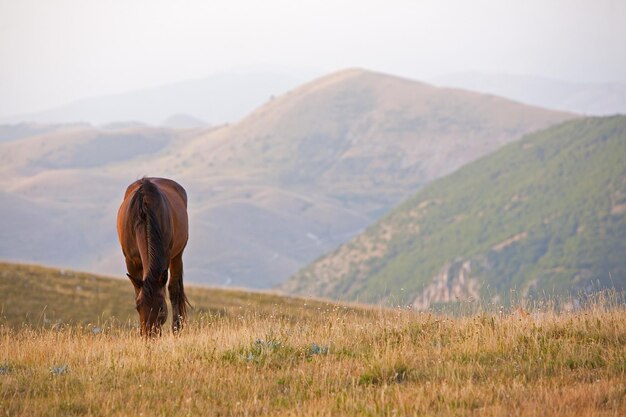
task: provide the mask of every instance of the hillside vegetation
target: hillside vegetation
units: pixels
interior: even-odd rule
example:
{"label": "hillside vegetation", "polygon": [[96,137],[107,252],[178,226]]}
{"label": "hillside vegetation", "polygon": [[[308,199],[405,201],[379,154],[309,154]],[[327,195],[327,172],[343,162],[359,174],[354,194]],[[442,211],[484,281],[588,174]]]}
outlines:
{"label": "hillside vegetation", "polygon": [[419,308],[428,308],[431,304],[483,299],[504,302],[512,290],[524,297],[610,287],[624,289],[626,285],[626,116],[576,120],[529,136],[469,165],[423,189],[361,235],[301,271],[283,287],[288,292],[354,300],[404,302]]}
{"label": "hillside vegetation", "polygon": [[0,143],[0,202],[2,206],[0,259],[59,265],[120,275],[124,268],[114,228],[116,213],[127,185],[141,176],[162,176],[175,179],[188,190],[191,236],[185,259],[187,278],[196,282],[267,288],[281,282],[314,259],[349,239],[425,184],[525,134],[574,117],[570,114],[532,107],[491,96],[433,86],[388,75],[355,69],[328,75],[272,99],[245,118],[233,124],[183,132],[137,126],[113,126],[106,129],[79,127],[62,129],[48,134]]}
{"label": "hillside vegetation", "polygon": [[[61,327],[67,325],[88,325],[101,327],[114,324],[118,326],[135,328],[138,321],[138,315],[135,308],[133,287],[127,278],[119,279],[80,272],[32,265],[5,263],[0,262],[0,292],[3,296],[0,302],[0,325],[15,327],[25,326],[44,327]],[[286,309],[293,309],[291,319],[297,319],[316,314],[319,309],[329,307],[327,302],[286,297],[268,293],[200,287],[186,284],[186,293],[192,304],[191,312],[192,318],[198,319],[209,315],[222,316],[238,316],[242,309],[253,309],[257,314],[272,315],[278,305]]]}
{"label": "hillside vegetation", "polygon": [[[336,415],[359,416],[401,415],[562,416],[614,416],[626,414],[626,315],[621,297],[614,293],[599,294],[577,313],[557,313],[547,305],[529,311],[473,312],[456,318],[398,309],[373,309],[284,298],[268,295],[190,288],[190,300],[206,310],[193,312],[191,323],[178,338],[168,334],[154,341],[141,340],[136,329],[111,319],[107,309],[119,310],[122,297],[127,300],[131,285],[124,281],[44,268],[3,264],[1,278],[3,301],[14,300],[23,306],[31,301],[34,289],[56,305],[49,308],[61,315],[77,317],[74,324],[55,322],[12,326],[6,317],[0,321],[0,409],[3,415],[73,416],[182,415]],[[104,321],[96,325],[81,320],[92,315]],[[69,311],[56,310],[60,305],[73,306]],[[31,316],[41,314],[33,303]]]}

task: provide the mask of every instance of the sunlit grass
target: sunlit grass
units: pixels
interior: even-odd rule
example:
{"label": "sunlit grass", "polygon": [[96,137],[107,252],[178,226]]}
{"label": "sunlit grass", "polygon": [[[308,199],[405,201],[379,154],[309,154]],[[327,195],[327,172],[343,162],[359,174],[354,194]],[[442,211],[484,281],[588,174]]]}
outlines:
{"label": "sunlit grass", "polygon": [[39,267],[0,264],[0,289],[4,295],[0,327],[0,416],[45,415],[159,416],[188,415],[475,415],[483,416],[534,415],[547,416],[626,415],[626,314],[622,294],[609,291],[587,297],[584,304],[568,312],[554,299],[509,308],[472,303],[451,308],[450,314],[337,304],[267,294],[189,287],[189,298],[194,305],[189,324],[178,338],[171,335],[167,327],[162,338],[146,341],[139,336],[132,304],[132,289],[129,282]]}
{"label": "sunlit grass", "polygon": [[231,306],[219,313],[197,314],[179,338],[168,334],[154,341],[145,341],[129,326],[104,323],[97,333],[90,324],[49,328],[0,326],[0,399],[2,415],[427,415],[624,415],[626,408],[626,314],[623,308],[602,298],[584,310],[571,313],[478,313],[458,318],[402,310],[360,309],[321,304],[312,308],[303,300],[289,304],[277,303],[269,308]]}

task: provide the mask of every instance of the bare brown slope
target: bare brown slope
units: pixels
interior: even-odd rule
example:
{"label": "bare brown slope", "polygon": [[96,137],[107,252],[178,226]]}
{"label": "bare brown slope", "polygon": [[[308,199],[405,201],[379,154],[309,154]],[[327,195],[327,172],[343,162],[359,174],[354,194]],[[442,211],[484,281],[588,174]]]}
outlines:
{"label": "bare brown slope", "polygon": [[178,173],[195,178],[202,174],[259,176],[284,187],[319,192],[341,199],[359,211],[374,214],[384,211],[412,190],[433,179],[449,173],[464,164],[528,133],[572,117],[568,114],[528,106],[491,96],[459,90],[439,88],[409,80],[362,70],[346,70],[315,81],[269,102],[238,124],[222,128],[195,140],[184,149],[178,163],[181,167]]}

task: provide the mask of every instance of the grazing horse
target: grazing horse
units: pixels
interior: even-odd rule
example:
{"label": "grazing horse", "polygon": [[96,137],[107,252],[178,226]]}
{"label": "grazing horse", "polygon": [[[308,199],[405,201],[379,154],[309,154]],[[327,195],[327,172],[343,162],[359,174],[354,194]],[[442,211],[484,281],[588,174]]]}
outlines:
{"label": "grazing horse", "polygon": [[172,180],[160,178],[143,178],[134,182],[127,188],[124,199],[118,211],[117,222],[118,236],[126,262],[127,274],[134,287],[136,295],[136,308],[139,314],[142,335],[149,337],[161,334],[161,328],[167,318],[167,308],[165,298],[165,287],[168,281],[168,267],[170,272],[168,289],[172,308],[172,329],[175,334],[180,331],[187,315],[186,305],[188,303],[183,286],[183,269],[182,254],[188,240],[187,196],[184,188]]}

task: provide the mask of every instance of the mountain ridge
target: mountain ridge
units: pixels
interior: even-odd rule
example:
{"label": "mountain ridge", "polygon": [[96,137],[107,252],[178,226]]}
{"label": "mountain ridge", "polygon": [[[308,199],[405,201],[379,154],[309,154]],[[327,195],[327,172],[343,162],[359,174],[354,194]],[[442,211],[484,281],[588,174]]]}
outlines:
{"label": "mountain ridge", "polygon": [[81,122],[102,125],[123,120],[134,120],[156,126],[173,114],[182,113],[191,114],[210,124],[218,124],[237,121],[273,95],[280,93],[294,87],[306,79],[304,74],[285,74],[279,71],[235,71],[228,73],[219,73],[206,77],[180,81],[118,93],[88,97],[40,111],[0,117],[0,121],[9,123],[24,122],[54,123]]}

